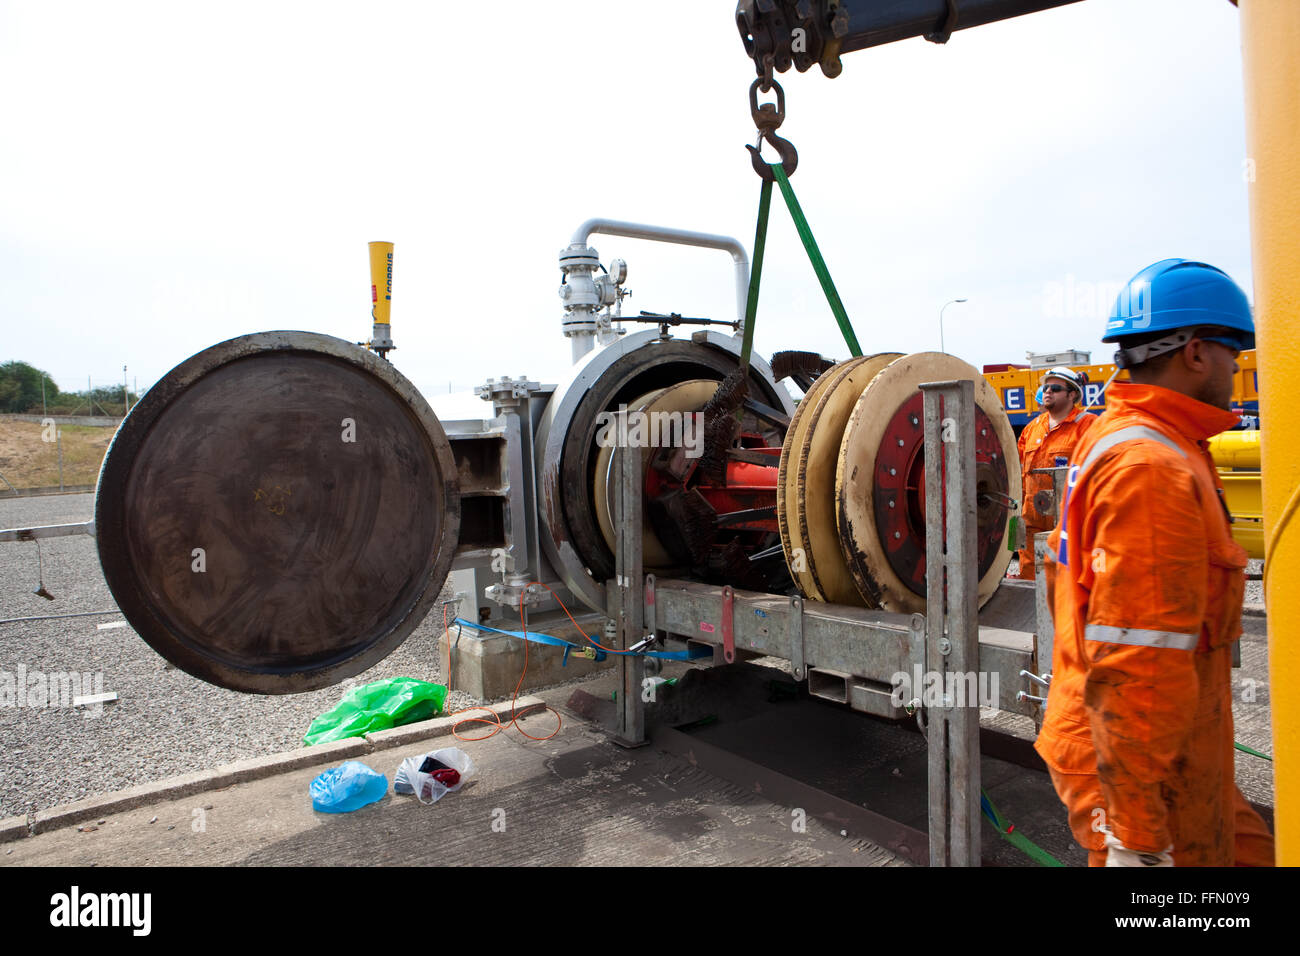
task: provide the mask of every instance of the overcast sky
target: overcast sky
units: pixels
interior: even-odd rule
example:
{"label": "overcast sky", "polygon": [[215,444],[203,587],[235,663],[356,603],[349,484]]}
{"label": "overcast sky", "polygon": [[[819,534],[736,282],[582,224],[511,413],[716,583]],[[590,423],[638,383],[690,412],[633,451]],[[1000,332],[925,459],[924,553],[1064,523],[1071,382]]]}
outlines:
{"label": "overcast sky", "polygon": [[[752,244],[759,184],[743,146],[754,138],[746,94],[754,73],[735,29],[733,0],[448,3],[27,2],[0,2],[0,361],[18,358],[48,370],[64,390],[121,380],[123,364],[144,388],[192,353],[234,335],[270,329],[309,329],[357,341],[370,335],[367,241],[394,241],[393,362],[430,397],[505,373],[554,381],[569,364],[569,345],[560,333],[557,255],[579,222],[596,215],[733,235]],[[1085,349],[1108,361],[1099,337],[1115,287],[1144,266],[1166,256],[1204,259],[1226,270],[1251,294],[1238,11],[1226,0],[1085,0],[1070,6],[956,34],[945,47],[915,39],[846,55],[841,77],[786,73],[786,135],[800,151],[793,183],[866,351],[938,349],[940,306],[964,296],[945,316],[946,349],[975,364],[1024,360],[1026,350]],[[600,258],[628,260],[626,311],[654,310],[732,319],[736,308],[727,254],[596,235]],[[847,352],[778,194],[774,207],[755,338],[760,353],[800,347],[843,358]]]}

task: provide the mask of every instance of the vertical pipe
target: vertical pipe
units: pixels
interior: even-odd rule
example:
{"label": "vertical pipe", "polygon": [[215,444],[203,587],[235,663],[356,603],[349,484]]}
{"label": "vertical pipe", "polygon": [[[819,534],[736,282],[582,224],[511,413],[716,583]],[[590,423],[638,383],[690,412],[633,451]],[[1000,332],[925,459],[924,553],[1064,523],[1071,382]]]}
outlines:
{"label": "vertical pipe", "polygon": [[[1244,170],[1249,187],[1254,296],[1258,351],[1269,369],[1288,369],[1300,360],[1300,219],[1300,57],[1300,4],[1292,0],[1240,0],[1247,143]],[[1283,438],[1290,419],[1289,375],[1259,375],[1261,427],[1277,437],[1261,443],[1270,683],[1276,691],[1271,703],[1274,757],[1276,862],[1280,865],[1300,865],[1300,695],[1294,690],[1300,682],[1300,590],[1294,583],[1300,570],[1300,519],[1295,515],[1300,494],[1300,445]]]}

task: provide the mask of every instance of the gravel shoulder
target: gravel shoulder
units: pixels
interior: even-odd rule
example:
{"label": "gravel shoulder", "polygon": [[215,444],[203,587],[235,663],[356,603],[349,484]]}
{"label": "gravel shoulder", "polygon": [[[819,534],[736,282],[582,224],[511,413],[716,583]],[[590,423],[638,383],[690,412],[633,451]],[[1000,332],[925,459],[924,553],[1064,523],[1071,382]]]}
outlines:
{"label": "gravel shoulder", "polygon": [[[123,622],[101,573],[94,541],[86,535],[43,540],[40,545],[45,586],[57,599],[50,602],[32,593],[39,578],[35,543],[0,543],[0,619],[114,609],[113,615],[0,625],[0,669],[14,676],[21,665],[27,673],[102,675],[102,691],[118,693],[119,701],[89,709],[65,707],[0,707],[0,819],[238,760],[298,748],[312,719],[335,705],[351,685],[400,675],[443,683],[443,671],[435,651],[441,624],[432,613],[393,655],[342,685],[308,693],[279,696],[248,695],[214,687],[171,666],[126,625],[101,630],[99,624]],[[94,513],[92,494],[0,500],[0,528],[85,521]],[[482,703],[453,689],[451,710]]]}

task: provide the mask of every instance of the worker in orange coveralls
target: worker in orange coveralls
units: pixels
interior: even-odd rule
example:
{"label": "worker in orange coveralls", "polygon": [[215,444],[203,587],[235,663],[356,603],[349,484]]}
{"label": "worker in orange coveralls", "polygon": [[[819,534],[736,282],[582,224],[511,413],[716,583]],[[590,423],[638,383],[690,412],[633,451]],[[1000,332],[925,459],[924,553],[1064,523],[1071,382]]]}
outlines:
{"label": "worker in orange coveralls", "polygon": [[1045,719],[1036,746],[1067,809],[1072,832],[1095,866],[1186,866],[1273,865],[1273,836],[1235,786],[1230,666],[1232,645],[1240,636],[1246,552],[1232,540],[1222,488],[1205,441],[1238,421],[1229,409],[1238,352],[1254,346],[1254,328],[1246,296],[1226,274],[1204,263],[1172,259],[1149,265],[1121,291],[1103,340],[1117,342],[1116,364],[1130,371],[1131,383],[1110,386],[1106,412],[1074,450],[1061,524],[1053,533],[1046,574],[1055,622],[1053,669]]}
{"label": "worker in orange coveralls", "polygon": [[1020,578],[1030,580],[1035,577],[1033,542],[1035,533],[1048,532],[1055,526],[1055,517],[1042,515],[1033,505],[1034,494],[1042,490],[1052,491],[1054,485],[1051,474],[1031,474],[1032,470],[1066,464],[1079,441],[1097,421],[1097,417],[1075,406],[1081,399],[1086,376],[1065,367],[1054,367],[1044,374],[1040,387],[1040,403],[1045,410],[1023,429],[1018,442],[1024,497],[1022,512],[1025,529],[1025,546],[1019,550]]}

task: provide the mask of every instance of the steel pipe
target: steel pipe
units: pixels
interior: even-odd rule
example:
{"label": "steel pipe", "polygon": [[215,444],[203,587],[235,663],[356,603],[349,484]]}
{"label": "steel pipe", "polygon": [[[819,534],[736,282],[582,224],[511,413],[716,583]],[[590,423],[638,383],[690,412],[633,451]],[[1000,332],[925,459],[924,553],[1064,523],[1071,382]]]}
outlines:
{"label": "steel pipe", "polygon": [[742,332],[745,318],[749,283],[749,261],[747,249],[738,239],[726,236],[602,218],[592,218],[581,224],[572,236],[571,244],[586,244],[590,235],[597,233],[723,250],[731,253],[735,274],[735,289],[737,308],[737,318],[741,325],[738,331]]}

